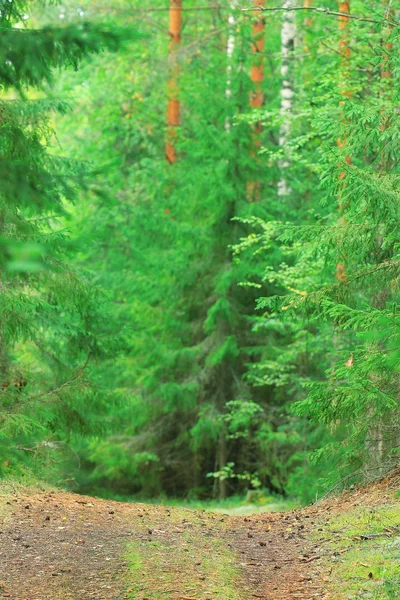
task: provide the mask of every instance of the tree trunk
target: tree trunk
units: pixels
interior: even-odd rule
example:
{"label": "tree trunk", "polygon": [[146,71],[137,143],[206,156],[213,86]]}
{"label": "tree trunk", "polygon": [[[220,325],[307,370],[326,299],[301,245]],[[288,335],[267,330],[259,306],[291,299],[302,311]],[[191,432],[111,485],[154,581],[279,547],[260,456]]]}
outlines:
{"label": "tree trunk", "polygon": [[181,18],[182,0],[170,0],[170,45],[169,49],[170,59],[170,75],[168,85],[167,129],[166,146],[166,160],[171,164],[176,162],[177,158],[176,142],[177,140],[177,131],[180,121],[180,106],[179,95],[177,50],[181,41]]}
{"label": "tree trunk", "polygon": [[[306,10],[306,15],[304,21],[304,29],[303,38],[302,43],[303,41],[303,46],[304,54],[308,54],[310,52],[310,48],[308,42],[308,33],[307,29],[311,27],[313,23],[313,19],[311,15]],[[303,6],[306,8],[311,7],[313,3],[313,0],[304,0]]]}
{"label": "tree trunk", "polygon": [[[382,420],[374,414],[370,419],[371,425],[368,432],[367,441],[367,449],[369,457],[368,467],[374,469],[373,475],[377,477],[383,476],[385,472],[395,466],[390,458],[390,448],[397,444],[399,435],[398,426],[398,413],[395,418],[392,417],[392,421]],[[391,56],[393,49],[393,45],[390,40],[390,34],[393,26],[389,25],[384,30],[382,36],[382,61],[380,74],[382,86],[382,90],[381,94],[383,99],[387,100],[391,99],[391,81],[392,76],[391,67]],[[373,299],[373,306],[382,311],[386,303],[388,294],[386,289],[382,289]],[[378,169],[384,174],[388,172],[390,168],[390,157],[383,151]],[[383,108],[382,120],[380,126],[380,131],[384,132],[390,125],[390,121],[385,113]],[[393,15],[389,0],[383,0],[383,7],[386,17]],[[377,246],[377,262],[381,261],[381,255],[382,238],[378,235]]]}
{"label": "tree trunk", "polygon": [[[225,96],[228,103],[231,99],[232,95],[232,91],[231,87],[232,83],[232,69],[233,71],[232,61],[235,47],[235,43],[236,39],[235,32],[236,20],[235,16],[234,11],[237,8],[235,0],[229,5],[232,11],[228,17],[229,33],[227,43],[227,58],[226,81],[226,85]],[[228,116],[225,121],[225,128],[228,133],[231,129],[231,122]]]}
{"label": "tree trunk", "polygon": [[[226,466],[227,462],[227,444],[225,427],[223,427],[220,434],[219,443],[219,454],[218,458],[219,466],[219,470]],[[226,479],[219,478],[219,499],[224,500],[227,496],[227,483]]]}
{"label": "tree trunk", "polygon": [[[281,34],[281,52],[282,56],[281,69],[282,84],[281,85],[281,103],[280,108],[281,122],[279,138],[279,146],[285,157],[279,161],[280,175],[280,179],[278,183],[278,196],[284,197],[290,194],[291,190],[287,180],[287,169],[290,163],[286,148],[290,133],[290,121],[293,104],[294,89],[293,88],[293,74],[292,70],[293,54],[295,43],[295,36],[296,32],[294,11],[285,10],[283,14]],[[292,5],[292,0],[283,0],[283,7],[287,9]]]}
{"label": "tree trunk", "polygon": [[[310,16],[306,16],[304,23],[305,26],[309,26],[312,25],[313,21],[312,17]],[[313,2],[313,0],[304,0],[304,7],[307,8],[312,6]]]}
{"label": "tree trunk", "polygon": [[[351,52],[349,42],[349,35],[348,30],[350,18],[341,14],[339,17],[339,29],[341,33],[339,41],[339,51],[341,56],[339,80],[340,82],[340,92],[343,97],[340,105],[343,106],[346,98],[350,98],[351,94],[349,88],[349,71]],[[347,277],[346,275],[345,258],[341,257],[338,262],[336,268],[336,277],[337,281],[345,281]],[[350,14],[350,0],[343,1],[339,0],[338,5],[338,11],[341,13]],[[346,147],[346,139],[342,138],[337,141],[339,149]],[[340,179],[345,187],[345,171],[342,171],[339,176]],[[342,211],[341,198],[339,194],[338,201],[339,214],[341,215]],[[351,164],[351,158],[347,154],[345,160],[347,164]]]}
{"label": "tree trunk", "polygon": [[[252,58],[253,62],[251,68],[250,76],[252,83],[252,88],[250,96],[250,108],[261,108],[263,104],[263,88],[262,90],[264,71],[264,64],[263,53],[265,44],[264,35],[265,26],[263,16],[261,11],[255,10],[256,19],[253,25],[252,32]],[[257,162],[257,156],[260,145],[261,122],[259,120],[254,127],[252,137],[252,147],[251,152]],[[256,180],[248,183],[248,200],[256,202],[260,200],[260,182]],[[265,7],[265,0],[254,0],[254,7]]]}

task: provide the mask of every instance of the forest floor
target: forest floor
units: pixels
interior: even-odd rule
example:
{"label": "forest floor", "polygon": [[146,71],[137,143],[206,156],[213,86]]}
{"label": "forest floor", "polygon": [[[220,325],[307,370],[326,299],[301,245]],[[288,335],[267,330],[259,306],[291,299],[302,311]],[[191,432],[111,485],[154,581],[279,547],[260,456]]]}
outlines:
{"label": "forest floor", "polygon": [[0,599],[27,600],[158,600],[253,600],[333,600],[367,598],[383,600],[400,598],[400,499],[398,495],[400,478],[398,474],[378,484],[349,492],[300,511],[235,517],[188,509],[106,501],[59,491],[24,491],[20,489],[2,495],[0,505]]}

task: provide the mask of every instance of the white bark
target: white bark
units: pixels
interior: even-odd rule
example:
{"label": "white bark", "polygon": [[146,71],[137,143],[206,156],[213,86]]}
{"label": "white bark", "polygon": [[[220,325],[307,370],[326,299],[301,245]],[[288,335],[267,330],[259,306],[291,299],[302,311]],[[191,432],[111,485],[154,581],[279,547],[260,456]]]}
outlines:
{"label": "white bark", "polygon": [[[286,157],[279,161],[279,166],[281,174],[278,184],[278,196],[283,197],[289,195],[291,191],[286,178],[286,170],[289,166],[290,162],[286,147],[290,135],[291,121],[291,114],[293,106],[293,99],[294,95],[292,66],[296,32],[294,11],[284,11],[283,16],[281,34],[281,52],[282,56],[281,69],[282,84],[281,91],[281,103],[280,108],[281,122],[279,138],[279,145],[284,154],[286,153]],[[283,0],[283,8],[289,9],[292,4],[292,0]]]}
{"label": "white bark", "polygon": [[[237,6],[236,1],[232,1],[230,5],[232,12],[228,17],[229,33],[227,43],[227,58],[226,81],[226,86],[225,95],[228,102],[229,102],[232,96],[232,91],[231,87],[232,83],[232,73],[233,67],[232,63],[233,55],[235,48],[235,43],[236,39],[235,32],[236,20],[234,12]],[[227,117],[225,123],[225,129],[228,133],[231,128],[231,123],[229,117]]]}

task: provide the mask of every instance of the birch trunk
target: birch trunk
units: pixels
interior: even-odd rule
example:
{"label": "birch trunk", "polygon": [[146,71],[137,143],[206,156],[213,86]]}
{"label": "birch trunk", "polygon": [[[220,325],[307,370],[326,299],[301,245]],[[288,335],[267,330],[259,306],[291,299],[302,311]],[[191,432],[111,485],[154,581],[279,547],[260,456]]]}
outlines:
{"label": "birch trunk", "polygon": [[[227,58],[226,81],[226,87],[225,94],[227,102],[229,103],[231,99],[232,95],[232,76],[233,66],[232,61],[235,48],[235,43],[236,39],[235,32],[236,20],[234,12],[237,7],[236,1],[232,1],[230,7],[232,12],[229,14],[228,19],[229,33],[227,41]],[[231,126],[231,122],[228,116],[225,121],[225,130],[230,133]]]}
{"label": "birch trunk", "polygon": [[[290,161],[286,146],[290,136],[291,116],[293,105],[294,90],[293,87],[293,54],[295,43],[295,38],[296,32],[294,11],[286,10],[283,13],[281,36],[281,53],[282,57],[281,68],[281,75],[282,79],[281,90],[281,99],[280,110],[281,122],[279,138],[279,147],[281,148],[284,158],[279,161],[280,175],[280,179],[278,183],[278,197],[284,197],[290,194],[291,190],[287,180],[287,169],[290,165]],[[283,0],[283,8],[287,9],[292,6],[292,0]]]}

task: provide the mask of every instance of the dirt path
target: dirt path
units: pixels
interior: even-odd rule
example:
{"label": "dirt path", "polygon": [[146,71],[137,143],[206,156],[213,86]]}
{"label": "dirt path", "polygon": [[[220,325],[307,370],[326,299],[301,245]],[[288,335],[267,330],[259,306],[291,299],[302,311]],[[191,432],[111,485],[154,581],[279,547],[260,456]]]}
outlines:
{"label": "dirt path", "polygon": [[252,597],[273,600],[315,600],[325,598],[324,587],[324,574],[320,567],[321,549],[310,541],[310,534],[316,525],[315,518],[320,517],[315,510],[316,515],[302,512],[276,513],[242,519],[231,519],[227,534],[230,538],[232,546],[245,561],[240,563],[244,570],[245,578],[251,583],[253,590]]}
{"label": "dirt path", "polygon": [[120,599],[249,600],[256,598],[275,600],[315,600],[324,598],[323,575],[320,571],[318,548],[308,540],[310,531],[315,525],[312,513],[288,513],[235,517],[164,507],[110,502],[59,492],[7,498],[0,503],[2,519],[0,530],[0,598],[18,600],[116,600]]}

